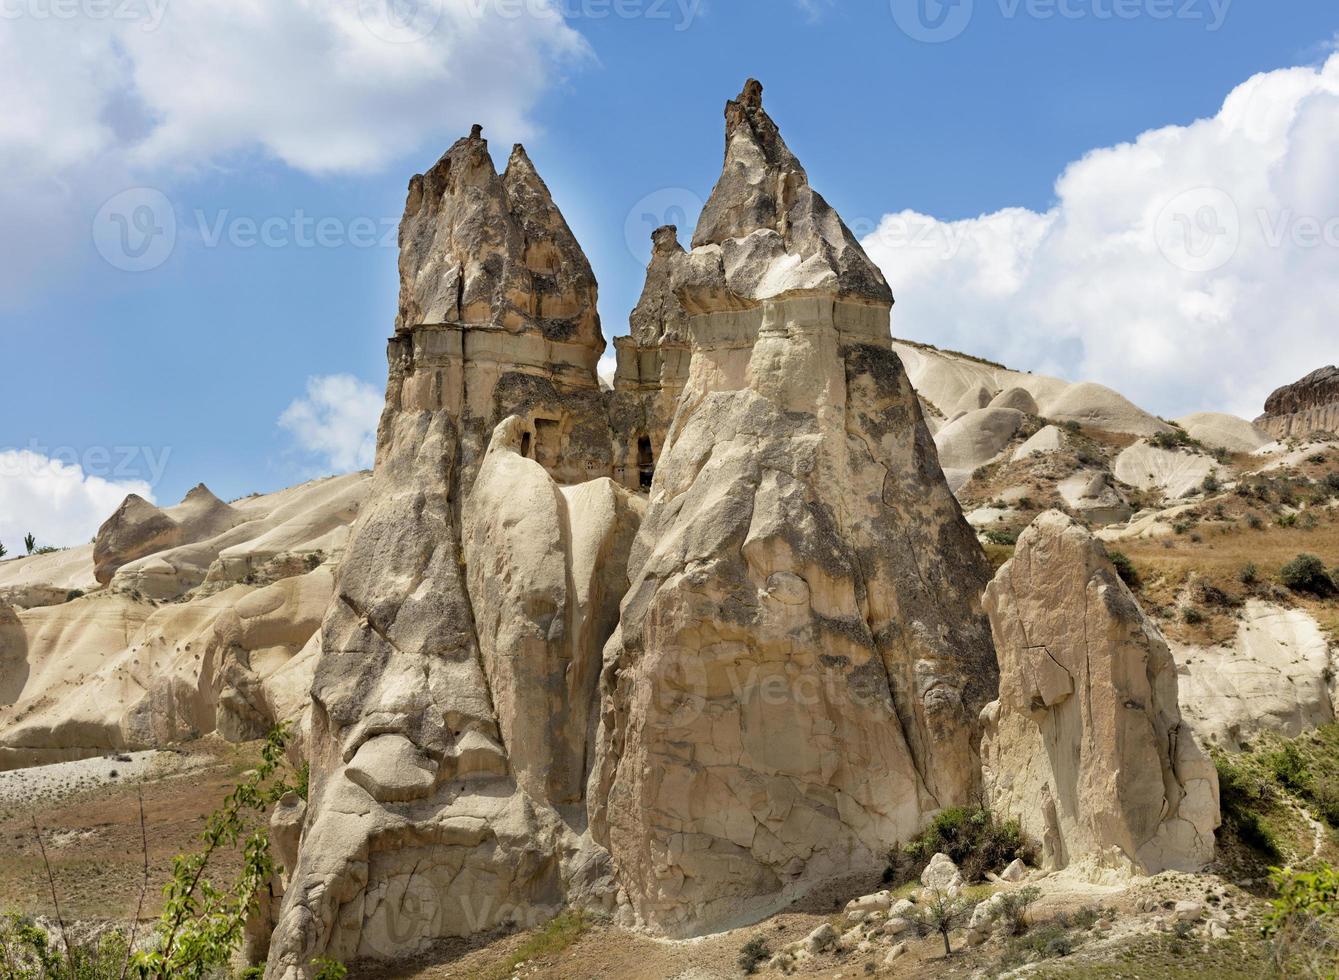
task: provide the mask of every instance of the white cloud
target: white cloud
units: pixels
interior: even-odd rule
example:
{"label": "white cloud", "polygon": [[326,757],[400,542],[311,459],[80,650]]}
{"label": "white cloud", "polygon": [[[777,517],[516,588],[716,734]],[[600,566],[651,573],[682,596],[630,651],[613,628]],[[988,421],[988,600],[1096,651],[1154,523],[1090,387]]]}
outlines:
{"label": "white cloud", "polygon": [[983,355],[1017,367],[1106,383],[1149,409],[1169,416],[1199,409],[1221,409],[1253,417],[1271,389],[1338,359],[1339,257],[1339,58],[1338,54],[1320,68],[1295,68],[1258,75],[1233,90],[1216,117],[1144,133],[1133,142],[1093,151],[1068,167],[1056,183],[1056,206],[1044,213],[1014,208],[963,221],[944,222],[911,211],[887,216],[863,244],[885,272],[897,295],[893,334]]}
{"label": "white cloud", "polygon": [[57,6],[44,0],[12,0],[0,18],[0,90],[6,94],[6,111],[0,115],[0,169],[7,177],[0,191],[0,226],[29,228],[22,248],[9,242],[0,258],[19,260],[0,272],[0,289],[23,285],[41,265],[82,236],[102,200],[134,184],[169,185],[182,172],[224,165],[239,154],[259,153],[311,174],[370,171],[429,145],[438,151],[476,122],[521,138],[532,132],[529,111],[565,68],[590,56],[584,38],[564,22],[555,0],[176,0],[82,0]]}
{"label": "white cloud", "polygon": [[377,424],[384,402],[383,395],[371,385],[349,375],[314,376],[307,381],[305,397],[297,399],[279,416],[278,425],[291,434],[300,450],[318,460],[329,472],[342,473],[371,467],[374,460]]}
{"label": "white cloud", "polygon": [[82,466],[28,450],[0,451],[0,540],[13,558],[23,552],[22,539],[31,532],[39,544],[61,547],[87,543],[128,494],[135,493],[153,502],[150,484],[140,480],[117,481],[87,474]]}

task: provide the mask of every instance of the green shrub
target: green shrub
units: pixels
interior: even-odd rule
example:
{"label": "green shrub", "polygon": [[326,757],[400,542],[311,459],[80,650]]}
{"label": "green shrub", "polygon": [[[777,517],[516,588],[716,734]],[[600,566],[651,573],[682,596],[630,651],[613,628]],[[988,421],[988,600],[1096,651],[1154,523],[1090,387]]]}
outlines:
{"label": "green shrub", "polygon": [[1274,799],[1274,792],[1268,783],[1251,774],[1246,768],[1224,754],[1215,758],[1219,783],[1223,830],[1232,832],[1242,844],[1271,860],[1281,860],[1281,851],[1273,832],[1263,820],[1261,811],[1271,805]]}
{"label": "green shrub", "polygon": [[1239,579],[1242,584],[1249,586],[1257,584],[1259,580],[1258,566],[1254,563],[1247,563],[1242,569],[1239,575]]}
{"label": "green shrub", "polygon": [[1141,580],[1137,570],[1127,555],[1119,551],[1112,550],[1108,552],[1108,556],[1122,581],[1133,591],[1137,591],[1141,585]]}
{"label": "green shrub", "polygon": [[766,940],[762,938],[755,938],[746,943],[741,949],[737,961],[740,968],[744,973],[750,975],[756,972],[757,968],[769,959],[770,953]]}
{"label": "green shrub", "polygon": [[953,860],[968,881],[981,881],[987,872],[1000,870],[1019,857],[1029,864],[1035,859],[1035,848],[1024,838],[1017,821],[997,822],[988,809],[981,807],[951,807],[940,812],[925,831],[902,848],[896,846],[890,854],[890,882],[902,883],[917,878],[934,855],[942,852]]}
{"label": "green shrub", "polygon": [[1018,535],[1012,532],[996,530],[992,529],[985,532],[984,536],[989,543],[1004,546],[1012,546],[1017,545]]}
{"label": "green shrub", "polygon": [[1000,966],[1005,972],[1027,964],[1070,955],[1074,948],[1074,941],[1068,930],[1062,923],[1053,922],[1029,929],[1024,935],[1012,937],[1008,942]]}
{"label": "green shrub", "polygon": [[1294,743],[1288,742],[1266,755],[1264,759],[1266,765],[1277,781],[1288,791],[1301,796],[1309,795],[1311,787],[1311,777],[1308,771],[1306,761]]}
{"label": "green shrub", "polygon": [[1294,591],[1313,593],[1319,595],[1328,595],[1335,587],[1321,559],[1313,554],[1301,554],[1283,566],[1280,572],[1280,578],[1283,584]]}
{"label": "green shrub", "polygon": [[1205,619],[1204,614],[1197,608],[1192,606],[1186,607],[1182,611],[1182,619],[1185,624],[1190,625],[1198,625],[1203,623]]}

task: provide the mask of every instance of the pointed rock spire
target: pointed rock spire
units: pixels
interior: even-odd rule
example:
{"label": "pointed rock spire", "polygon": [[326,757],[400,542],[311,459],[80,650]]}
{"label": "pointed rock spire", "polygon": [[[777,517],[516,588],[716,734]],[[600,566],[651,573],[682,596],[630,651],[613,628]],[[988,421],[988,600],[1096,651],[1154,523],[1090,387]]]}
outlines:
{"label": "pointed rock spire", "polygon": [[537,329],[546,339],[579,342],[603,350],[597,307],[597,286],[590,264],[523,148],[517,145],[502,176],[495,169],[480,127],[476,125],[469,136],[456,142],[431,170],[412,179],[400,232],[401,301],[396,330],[404,332],[420,324],[456,323],[473,326],[494,326],[515,334]]}
{"label": "pointed rock spire", "polygon": [[879,268],[872,262],[833,208],[810,186],[806,171],[785,143],[776,124],[762,107],[762,84],[750,78],[739,97],[726,104],[726,159],[721,177],[703,210],[692,243],[694,249],[719,245],[723,253],[717,270],[700,261],[684,285],[690,293],[724,290],[746,300],[761,300],[790,292],[825,291],[849,301],[891,306],[892,294]]}
{"label": "pointed rock spire", "polygon": [[636,307],[630,315],[630,332],[639,347],[653,346],[667,340],[678,343],[688,343],[688,313],[673,291],[674,271],[679,259],[686,254],[677,237],[677,227],[670,225],[657,229],[652,235],[653,248],[643,292]]}

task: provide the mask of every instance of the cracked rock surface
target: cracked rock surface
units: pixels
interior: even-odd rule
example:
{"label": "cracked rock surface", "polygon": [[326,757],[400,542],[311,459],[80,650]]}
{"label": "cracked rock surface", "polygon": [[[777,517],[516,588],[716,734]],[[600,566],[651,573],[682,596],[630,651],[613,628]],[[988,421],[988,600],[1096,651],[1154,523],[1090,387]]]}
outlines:
{"label": "cracked rock surface", "polygon": [[1083,526],[1058,511],[1041,514],[1019,539],[1016,552],[987,587],[985,599],[1000,663],[1000,698],[984,711],[983,762],[986,790],[996,814],[1018,819],[1026,833],[1043,845],[1043,865],[1049,870],[1082,865],[1146,874],[1198,870],[1212,860],[1219,815],[1216,770],[1180,716],[1176,665],[1164,638],[1120,579],[1101,544]]}
{"label": "cracked rock surface", "polygon": [[979,782],[974,716],[996,693],[994,656],[978,597],[989,575],[984,557],[945,482],[918,401],[888,338],[889,290],[838,217],[813,189],[761,105],[761,87],[752,82],[727,109],[727,165],[687,253],[666,256],[676,294],[690,314],[691,364],[630,562],[631,580],[618,631],[606,649],[599,748],[589,793],[592,834],[607,849],[630,904],[628,920],[671,935],[690,935],[758,918],[833,875],[878,867],[888,847],[911,836],[938,807],[970,802]]}

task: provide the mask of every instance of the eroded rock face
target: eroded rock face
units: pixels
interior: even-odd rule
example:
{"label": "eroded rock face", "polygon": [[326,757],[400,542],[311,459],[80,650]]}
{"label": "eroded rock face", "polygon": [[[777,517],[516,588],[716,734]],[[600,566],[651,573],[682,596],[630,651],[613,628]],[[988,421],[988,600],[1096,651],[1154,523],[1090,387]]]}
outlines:
{"label": "eroded rock face", "polygon": [[1044,866],[1051,870],[1080,864],[1154,874],[1164,870],[1197,870],[1211,860],[1219,817],[1215,768],[1182,722],[1175,665],[1166,642],[1121,581],[1100,543],[1080,524],[1054,510],[1039,516],[1020,538],[1016,553],[988,586],[985,599],[1000,663],[1000,699],[984,711],[983,765],[988,796],[997,814],[1018,819],[1027,833],[1042,843]]}
{"label": "eroded rock face", "polygon": [[394,403],[409,412],[446,410],[456,426],[462,489],[469,488],[495,425],[512,414],[528,419],[535,428],[535,443],[527,453],[564,482],[577,482],[610,474],[611,452],[605,406],[594,371],[604,346],[597,309],[597,287],[590,265],[522,147],[516,146],[504,174],[497,175],[483,137],[474,134],[457,142],[430,171],[411,180],[400,236],[401,301],[390,356],[403,380]]}
{"label": "eroded rock face", "polygon": [[109,583],[120,568],[145,556],[217,535],[243,522],[243,517],[216,497],[202,484],[192,489],[180,503],[167,511],[161,510],[137,495],[129,495],[115,514],[102,525],[95,539],[93,556],[96,581],[104,585]]}
{"label": "eroded rock face", "polygon": [[1265,414],[1256,420],[1256,425],[1280,439],[1292,436],[1302,436],[1314,431],[1339,431],[1339,367],[1329,366],[1311,373],[1299,381],[1276,390],[1266,401]]}
{"label": "eroded rock face", "polygon": [[312,691],[311,802],[297,867],[289,879],[269,958],[269,977],[306,976],[316,956],[383,959],[405,956],[442,937],[469,935],[508,922],[538,922],[601,871],[577,864],[585,813],[579,804],[587,768],[600,654],[627,582],[624,560],[640,507],[611,481],[608,415],[593,370],[602,348],[590,268],[522,149],[499,178],[477,131],[411,184],[401,235],[401,301],[372,487],[354,530],[325,621]]}
{"label": "eroded rock face", "polygon": [[656,464],[663,450],[687,376],[691,353],[688,315],[674,289],[674,271],[685,253],[678,241],[676,226],[664,226],[653,233],[653,251],[642,296],[630,317],[630,336],[616,338],[617,368],[610,412],[617,480],[630,488],[650,490]]}
{"label": "eroded rock face", "polygon": [[909,838],[938,807],[969,801],[979,779],[973,718],[996,691],[994,657],[977,598],[988,576],[983,556],[947,487],[917,400],[887,336],[890,290],[838,217],[814,191],[761,105],[761,88],[752,82],[728,108],[726,168],[693,239],[694,250],[671,259],[670,280],[689,317],[692,352],[688,380],[656,471],[650,505],[631,558],[632,579],[618,631],[606,649],[598,762],[589,791],[592,833],[608,850],[637,922],[673,935],[687,935],[760,917],[826,877],[877,866],[891,843]]}

